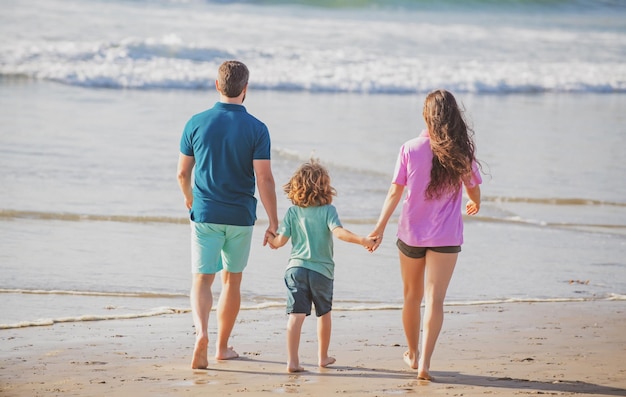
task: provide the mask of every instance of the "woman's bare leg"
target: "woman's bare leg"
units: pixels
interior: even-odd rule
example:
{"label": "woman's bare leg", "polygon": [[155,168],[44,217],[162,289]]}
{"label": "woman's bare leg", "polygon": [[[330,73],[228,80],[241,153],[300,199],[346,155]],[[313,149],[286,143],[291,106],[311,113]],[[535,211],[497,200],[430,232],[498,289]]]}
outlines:
{"label": "woman's bare leg", "polygon": [[426,256],[425,297],[424,325],[422,347],[422,355],[419,361],[418,378],[422,379],[431,380],[432,378],[429,372],[430,364],[437,340],[442,327],[444,315],[444,301],[449,283],[452,277],[458,256],[458,253],[439,253],[428,249]]}
{"label": "woman's bare leg", "polygon": [[403,360],[413,369],[418,369],[419,350],[418,348],[419,342],[421,309],[421,304],[424,293],[424,280],[425,258],[411,258],[399,252],[402,280],[403,278],[404,300],[402,314],[402,320],[408,347],[408,349],[404,354]]}

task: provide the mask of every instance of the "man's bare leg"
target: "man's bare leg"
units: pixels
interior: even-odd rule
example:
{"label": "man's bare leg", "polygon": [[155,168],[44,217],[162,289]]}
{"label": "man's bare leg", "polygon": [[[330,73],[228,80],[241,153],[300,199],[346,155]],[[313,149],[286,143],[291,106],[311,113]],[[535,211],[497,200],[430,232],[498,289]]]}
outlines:
{"label": "man's bare leg", "polygon": [[224,360],[233,359],[239,357],[238,353],[227,343],[229,339],[240,309],[241,297],[240,292],[240,288],[242,277],[242,273],[232,273],[222,269],[222,289],[219,300],[217,310],[217,324],[218,328],[216,346],[216,354],[215,356],[217,360]]}
{"label": "man's bare leg", "polygon": [[208,345],[208,325],[209,317],[213,302],[211,287],[215,277],[215,274],[201,274],[197,273],[193,275],[191,292],[190,293],[190,301],[195,329],[196,337],[193,355],[191,365],[192,369],[206,369],[208,365],[207,351]]}

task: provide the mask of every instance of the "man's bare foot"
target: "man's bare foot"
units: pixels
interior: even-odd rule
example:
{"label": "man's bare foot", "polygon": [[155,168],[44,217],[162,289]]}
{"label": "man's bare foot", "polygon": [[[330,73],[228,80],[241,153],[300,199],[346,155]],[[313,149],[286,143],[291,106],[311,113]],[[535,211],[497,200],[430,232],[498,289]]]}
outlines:
{"label": "man's bare foot", "polygon": [[418,373],[417,379],[421,380],[434,381],[434,377],[431,376],[427,370],[419,370]]}
{"label": "man's bare foot", "polygon": [[319,367],[323,367],[324,368],[335,363],[336,361],[337,360],[333,357],[330,357],[330,356],[323,359],[321,359],[318,364],[319,364]]}
{"label": "man's bare foot", "polygon": [[192,369],[206,369],[208,366],[207,350],[208,346],[208,337],[197,337],[195,344],[191,365]]}
{"label": "man's bare foot", "polygon": [[293,366],[288,363],[287,370],[288,373],[292,373],[305,372],[305,370],[302,366],[298,365]]}
{"label": "man's bare foot", "polygon": [[406,351],[403,356],[403,358],[406,364],[412,369],[416,369],[418,368],[417,357],[411,357],[411,355],[409,351]]}
{"label": "man's bare foot", "polygon": [[234,359],[239,357],[239,354],[235,351],[234,350],[232,346],[228,346],[226,350],[217,352],[215,358],[218,360],[227,360]]}

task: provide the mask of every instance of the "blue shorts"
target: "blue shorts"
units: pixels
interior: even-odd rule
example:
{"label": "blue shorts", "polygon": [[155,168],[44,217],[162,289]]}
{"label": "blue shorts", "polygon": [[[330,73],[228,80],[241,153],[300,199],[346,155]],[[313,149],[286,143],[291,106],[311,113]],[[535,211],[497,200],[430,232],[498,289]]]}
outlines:
{"label": "blue shorts", "polygon": [[311,314],[311,305],[314,304],[317,318],[331,311],[332,307],[333,287],[333,280],[315,271],[301,267],[293,267],[286,270],[284,279],[288,290],[287,297],[287,314],[296,313],[305,313],[307,316]]}
{"label": "blue shorts", "polygon": [[253,226],[238,226],[207,223],[198,223],[191,221],[191,267],[192,273],[210,274],[214,274],[223,269],[232,273],[242,273],[246,266],[249,256],[252,238]]}

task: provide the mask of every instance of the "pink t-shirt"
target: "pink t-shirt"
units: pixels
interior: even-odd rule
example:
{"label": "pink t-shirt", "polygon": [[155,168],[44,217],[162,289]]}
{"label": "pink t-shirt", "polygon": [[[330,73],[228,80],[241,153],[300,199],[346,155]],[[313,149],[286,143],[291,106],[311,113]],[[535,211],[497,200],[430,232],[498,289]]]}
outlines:
{"label": "pink t-shirt", "polygon": [[[424,130],[418,137],[408,141],[401,147],[394,173],[393,183],[405,186],[405,195],[399,220],[397,237],[409,246],[422,247],[456,246],[463,245],[463,225],[461,208],[462,204],[463,189],[459,189],[457,193],[436,199],[425,200],[425,192],[429,183],[433,155],[430,145],[428,131]],[[474,162],[471,176],[462,182],[466,187],[473,187],[483,182],[478,167]]]}

